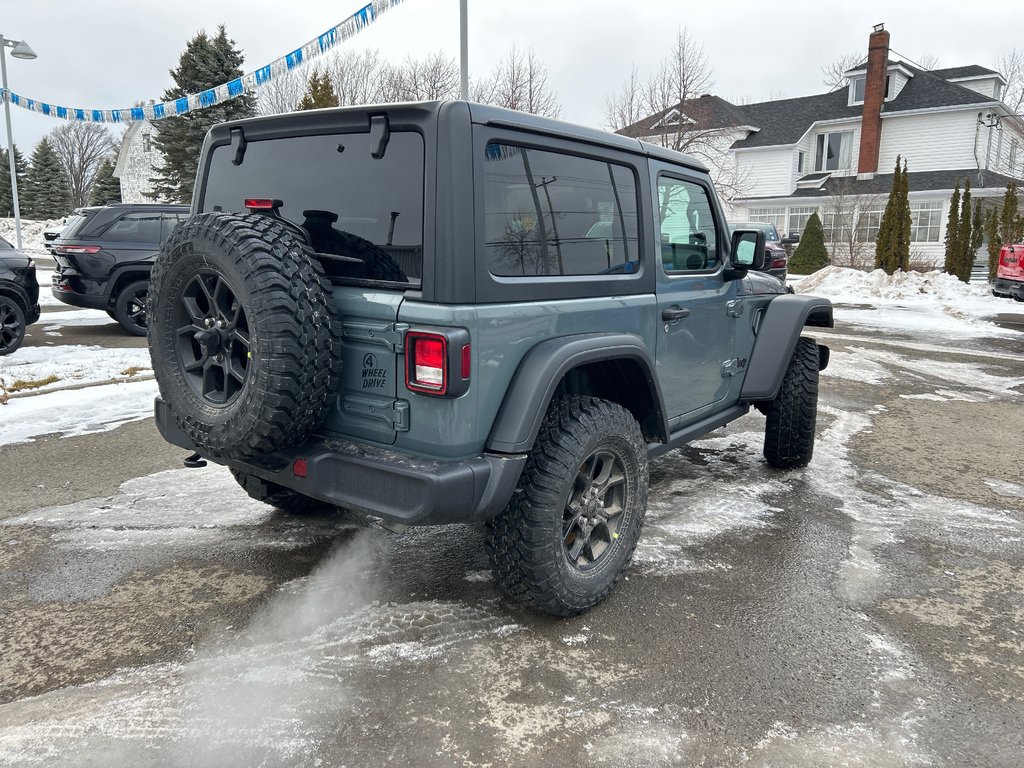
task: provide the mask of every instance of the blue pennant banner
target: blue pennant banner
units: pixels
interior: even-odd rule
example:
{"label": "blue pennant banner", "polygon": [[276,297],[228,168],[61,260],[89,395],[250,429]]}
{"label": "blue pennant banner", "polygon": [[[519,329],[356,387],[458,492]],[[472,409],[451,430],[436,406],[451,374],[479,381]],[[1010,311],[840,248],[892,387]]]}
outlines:
{"label": "blue pennant banner", "polygon": [[381,14],[400,4],[404,0],[373,0],[344,21],[295,50],[258,69],[232,81],[192,94],[166,102],[159,102],[143,106],[118,109],[90,109],[61,106],[20,95],[0,88],[0,98],[24,109],[60,119],[83,122],[116,123],[146,119],[156,120],[206,108],[252,92],[283,74],[327,52],[336,45],[349,39],[377,20]]}

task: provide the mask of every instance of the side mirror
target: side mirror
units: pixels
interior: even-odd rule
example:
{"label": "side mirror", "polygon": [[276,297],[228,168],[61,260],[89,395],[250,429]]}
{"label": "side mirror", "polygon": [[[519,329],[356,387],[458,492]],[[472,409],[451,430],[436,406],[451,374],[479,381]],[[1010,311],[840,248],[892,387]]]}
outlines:
{"label": "side mirror", "polygon": [[765,264],[766,242],[765,234],[761,229],[733,230],[731,244],[731,265],[737,276],[744,276],[747,270],[762,270]]}

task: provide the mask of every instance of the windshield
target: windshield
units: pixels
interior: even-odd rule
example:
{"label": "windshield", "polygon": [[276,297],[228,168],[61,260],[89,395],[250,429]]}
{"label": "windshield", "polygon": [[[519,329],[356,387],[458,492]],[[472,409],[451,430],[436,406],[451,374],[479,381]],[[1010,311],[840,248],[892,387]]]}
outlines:
{"label": "windshield", "polygon": [[324,269],[332,276],[403,282],[419,285],[422,271],[424,162],[424,143],[418,132],[391,132],[383,158],[373,158],[374,141],[368,133],[293,137],[248,142],[241,165],[232,163],[234,152],[228,144],[214,149],[199,210],[245,212],[245,199],[254,198],[281,201],[276,213],[304,230],[312,247],[323,256]]}
{"label": "windshield", "polygon": [[765,222],[735,222],[730,225],[730,232],[741,229],[759,229],[765,232],[766,242],[780,242],[780,237],[774,224]]}

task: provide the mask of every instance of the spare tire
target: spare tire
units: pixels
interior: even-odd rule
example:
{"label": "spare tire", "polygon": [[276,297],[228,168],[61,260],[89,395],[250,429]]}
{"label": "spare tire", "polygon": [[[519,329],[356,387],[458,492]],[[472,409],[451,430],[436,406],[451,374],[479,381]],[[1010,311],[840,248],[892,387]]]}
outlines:
{"label": "spare tire", "polygon": [[161,248],[151,274],[148,341],[158,387],[176,422],[203,454],[215,458],[250,459],[298,443],[318,424],[335,391],[340,373],[341,329],[326,274],[310,247],[283,222],[257,214],[208,213],[193,216],[177,228]]}

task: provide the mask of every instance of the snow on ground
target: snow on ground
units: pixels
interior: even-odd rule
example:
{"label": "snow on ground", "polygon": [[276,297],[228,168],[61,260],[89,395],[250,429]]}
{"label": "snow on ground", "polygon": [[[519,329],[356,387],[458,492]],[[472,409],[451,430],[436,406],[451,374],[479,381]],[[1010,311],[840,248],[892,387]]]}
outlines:
{"label": "snow on ground", "polygon": [[[76,385],[105,382],[115,379],[128,379],[151,371],[151,361],[147,348],[106,348],[94,345],[61,345],[52,347],[23,347],[12,354],[0,359],[0,376],[8,387],[19,381],[40,381],[52,375],[58,377],[56,382],[31,390],[33,392],[44,392]],[[134,368],[139,369],[129,375],[124,372]]]}
{"label": "snow on ground", "polygon": [[108,431],[129,422],[141,420],[152,415],[154,397],[158,392],[155,380],[91,386],[81,389],[52,392],[33,397],[11,398],[7,405],[0,406],[0,445],[28,442],[41,435],[59,433],[64,437],[77,436]]}
{"label": "snow on ground", "polygon": [[[23,249],[27,255],[34,257],[48,257],[49,253],[44,246],[43,230],[62,223],[64,219],[40,220],[33,220],[21,218]],[[14,218],[0,218],[0,236],[17,248],[17,238]]]}
{"label": "snow on ground", "polygon": [[[116,324],[116,321],[111,318],[103,311],[90,309],[71,309],[73,310],[49,312],[42,316],[38,323],[43,326],[44,331],[55,331],[66,325],[97,325]],[[118,329],[119,334],[125,333]]]}
{"label": "snow on ground", "polygon": [[51,291],[53,270],[45,269],[39,269],[37,265],[36,277],[40,287],[39,296],[39,303],[41,307],[63,307],[68,306],[54,297]]}
{"label": "snow on ground", "polygon": [[1018,332],[998,327],[987,319],[1002,313],[1012,312],[1017,308],[1006,300],[993,297],[986,286],[964,284],[956,278],[943,272],[898,272],[890,277],[880,269],[870,273],[848,268],[829,266],[794,283],[794,290],[798,293],[829,297],[837,306],[835,316],[838,321],[875,328],[894,333],[918,332],[945,339],[960,339],[984,336],[1017,336]]}

